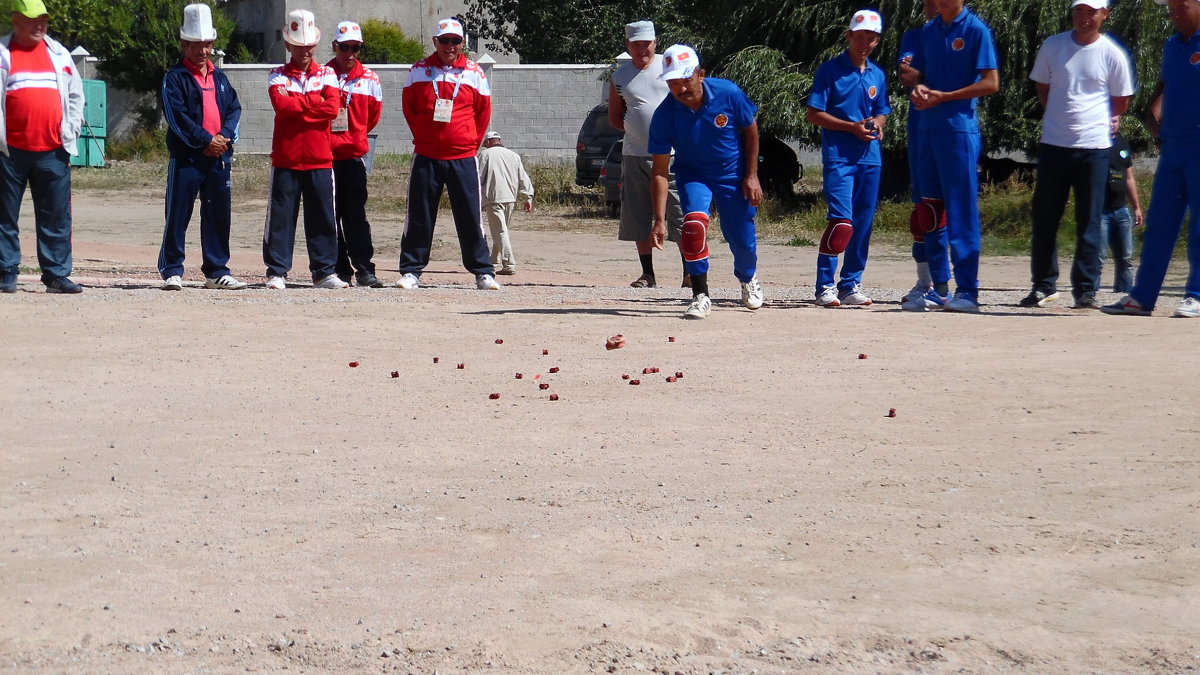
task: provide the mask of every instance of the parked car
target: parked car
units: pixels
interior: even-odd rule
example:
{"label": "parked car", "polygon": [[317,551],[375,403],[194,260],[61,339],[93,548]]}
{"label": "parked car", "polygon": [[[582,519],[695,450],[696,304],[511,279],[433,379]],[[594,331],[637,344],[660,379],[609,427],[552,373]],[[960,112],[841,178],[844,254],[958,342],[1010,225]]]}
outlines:
{"label": "parked car", "polygon": [[589,112],[582,125],[577,138],[576,155],[576,185],[593,187],[597,182],[601,171],[612,145],[623,138],[623,132],[612,127],[608,120],[608,106],[606,103],[597,106]]}
{"label": "parked car", "polygon": [[598,178],[598,184],[605,189],[605,200],[608,216],[615,218],[620,218],[621,198],[622,164],[623,140],[618,140],[610,149],[605,159]]}

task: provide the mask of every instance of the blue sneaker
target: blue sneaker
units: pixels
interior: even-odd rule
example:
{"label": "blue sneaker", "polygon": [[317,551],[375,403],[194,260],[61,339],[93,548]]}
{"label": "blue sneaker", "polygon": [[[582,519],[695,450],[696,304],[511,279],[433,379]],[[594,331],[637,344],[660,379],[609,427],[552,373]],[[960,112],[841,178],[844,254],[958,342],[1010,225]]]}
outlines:
{"label": "blue sneaker", "polygon": [[18,289],[18,275],[15,273],[5,272],[0,275],[0,292],[7,293],[15,293]]}
{"label": "blue sneaker", "polygon": [[962,291],[958,291],[953,298],[946,303],[944,307],[945,311],[964,313],[980,313],[980,308],[978,302],[971,294]]}
{"label": "blue sneaker", "polygon": [[83,287],[66,277],[57,277],[44,282],[48,293],[73,294],[82,293]]}
{"label": "blue sneaker", "polygon": [[943,309],[946,305],[948,301],[948,297],[939,295],[934,289],[930,289],[922,295],[904,301],[901,306],[902,310],[909,311],[920,312]]}

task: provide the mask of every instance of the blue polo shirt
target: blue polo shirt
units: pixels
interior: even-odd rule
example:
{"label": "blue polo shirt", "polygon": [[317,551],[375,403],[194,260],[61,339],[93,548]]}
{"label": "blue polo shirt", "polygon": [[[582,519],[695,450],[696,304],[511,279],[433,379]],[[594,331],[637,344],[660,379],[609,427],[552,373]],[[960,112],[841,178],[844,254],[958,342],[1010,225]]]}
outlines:
{"label": "blue polo shirt", "polygon": [[[917,50],[921,28],[914,28],[905,32],[901,39],[899,58],[897,60],[897,67],[906,58],[914,57]],[[910,135],[919,129],[919,123],[922,112],[910,103],[908,107],[907,124],[907,129]]]}
{"label": "blue polo shirt", "polygon": [[693,111],[670,94],[659,105],[652,118],[649,133],[648,151],[652,154],[669,154],[673,147],[675,154],[673,169],[677,176],[716,182],[742,178],[745,168],[741,150],[741,131],[755,122],[757,107],[735,83],[724,79],[706,77],[703,84],[705,95],[704,103],[698,111]]}
{"label": "blue polo shirt", "polygon": [[[890,114],[886,76],[882,69],[868,59],[865,69],[861,71],[852,61],[846,51],[823,64],[817,70],[807,106],[846,121],[856,122],[879,115]],[[822,129],[822,155],[824,163],[843,163],[881,166],[882,160],[879,141],[863,142],[850,132]]]}
{"label": "blue polo shirt", "polygon": [[1164,140],[1190,141],[1200,140],[1200,31],[1186,41],[1180,33],[1174,34],[1164,45],[1162,68],[1163,96],[1162,120],[1160,134]]}
{"label": "blue polo shirt", "polygon": [[[923,73],[925,86],[940,91],[954,91],[971,85],[981,79],[980,71],[1000,68],[990,28],[978,17],[965,7],[949,26],[939,17],[935,17],[922,28],[912,66]],[[925,131],[946,131],[979,132],[976,111],[976,98],[944,103],[933,108],[923,111],[920,130]]]}

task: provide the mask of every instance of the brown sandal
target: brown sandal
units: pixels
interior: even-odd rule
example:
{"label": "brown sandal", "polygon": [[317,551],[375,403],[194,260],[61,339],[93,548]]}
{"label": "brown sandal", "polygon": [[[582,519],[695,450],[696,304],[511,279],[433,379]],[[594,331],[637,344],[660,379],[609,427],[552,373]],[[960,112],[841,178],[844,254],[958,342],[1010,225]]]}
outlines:
{"label": "brown sandal", "polygon": [[652,288],[656,287],[655,279],[653,276],[643,275],[629,285],[634,288]]}

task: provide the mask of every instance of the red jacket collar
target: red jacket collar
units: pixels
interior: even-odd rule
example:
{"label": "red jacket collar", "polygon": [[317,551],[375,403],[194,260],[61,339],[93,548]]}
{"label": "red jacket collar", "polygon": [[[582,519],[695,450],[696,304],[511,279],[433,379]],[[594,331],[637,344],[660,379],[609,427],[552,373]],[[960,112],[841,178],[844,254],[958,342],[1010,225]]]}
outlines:
{"label": "red jacket collar", "polygon": [[[424,61],[423,66],[429,68],[439,68],[444,67],[436,52],[428,56]],[[455,63],[449,67],[460,68],[464,68],[467,64],[469,60],[465,55],[460,53]]]}
{"label": "red jacket collar", "polygon": [[365,70],[365,67],[361,61],[356,60],[353,66],[349,72],[343,75],[336,66],[336,58],[330,61],[325,65],[334,70],[334,71],[340,78],[343,77],[350,80],[356,79],[362,76]]}
{"label": "red jacket collar", "polygon": [[290,60],[282,66],[284,73],[290,76],[309,75],[314,75],[318,73],[323,66],[314,60],[311,62],[307,71],[302,71],[293,65]]}

